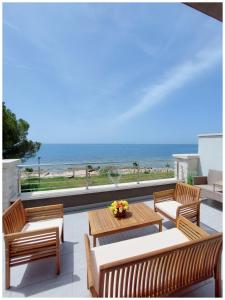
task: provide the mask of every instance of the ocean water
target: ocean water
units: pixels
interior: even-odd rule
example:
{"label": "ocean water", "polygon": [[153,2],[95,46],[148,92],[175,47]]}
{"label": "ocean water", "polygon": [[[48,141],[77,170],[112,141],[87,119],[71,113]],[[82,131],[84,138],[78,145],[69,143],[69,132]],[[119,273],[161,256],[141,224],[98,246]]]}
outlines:
{"label": "ocean water", "polygon": [[169,162],[172,158],[172,154],[191,153],[198,153],[198,144],[42,144],[42,145],[36,156],[27,160],[22,164],[37,164],[39,155],[41,164],[55,164],[70,163],[81,164],[110,162],[114,161],[123,163],[129,161],[138,161],[142,163],[149,161],[164,160]]}

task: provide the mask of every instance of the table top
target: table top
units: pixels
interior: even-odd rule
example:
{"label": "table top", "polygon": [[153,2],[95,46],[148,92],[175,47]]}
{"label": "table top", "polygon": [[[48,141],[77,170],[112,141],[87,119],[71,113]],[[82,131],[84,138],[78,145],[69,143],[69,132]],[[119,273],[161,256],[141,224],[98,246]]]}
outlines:
{"label": "table top", "polygon": [[223,181],[221,180],[222,181],[215,182],[214,185],[217,186],[223,186]]}
{"label": "table top", "polygon": [[144,203],[138,203],[136,204],[130,204],[129,209],[126,213],[126,217],[119,219],[115,217],[112,212],[109,208],[100,209],[88,212],[88,217],[91,235],[103,235],[107,233],[113,233],[125,230],[126,229],[132,229],[141,227],[149,225],[157,224],[161,223],[163,218],[157,213],[152,209]]}

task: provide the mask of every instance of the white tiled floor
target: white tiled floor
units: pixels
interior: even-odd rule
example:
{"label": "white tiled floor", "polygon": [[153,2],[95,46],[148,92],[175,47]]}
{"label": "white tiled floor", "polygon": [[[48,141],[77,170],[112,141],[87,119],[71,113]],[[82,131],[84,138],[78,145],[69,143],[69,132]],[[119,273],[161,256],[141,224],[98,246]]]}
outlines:
{"label": "white tiled floor", "polygon": [[[77,212],[66,213],[64,218],[65,234],[65,242],[62,246],[62,262],[61,275],[55,276],[55,269],[54,258],[50,258],[15,267],[11,269],[11,288],[8,290],[4,290],[4,277],[3,280],[3,296],[6,297],[79,297],[91,297],[86,286],[86,265],[84,244],[83,237],[84,233],[88,233],[87,211]],[[201,203],[201,227],[209,232],[222,231],[222,210],[211,206],[205,203]],[[208,280],[199,284],[193,286],[176,294],[176,297],[214,297],[214,280]],[[149,226],[151,227],[126,232],[99,239],[100,245],[152,233],[158,230],[156,226]],[[172,223],[165,219],[163,223],[163,230],[175,227]],[[153,207],[153,200],[145,202],[151,207]]]}

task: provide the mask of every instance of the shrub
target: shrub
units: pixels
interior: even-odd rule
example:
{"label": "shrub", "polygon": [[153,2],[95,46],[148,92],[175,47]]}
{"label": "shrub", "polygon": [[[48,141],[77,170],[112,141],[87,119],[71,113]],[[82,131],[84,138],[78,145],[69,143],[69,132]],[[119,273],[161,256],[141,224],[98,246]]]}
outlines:
{"label": "shrub", "polygon": [[111,175],[113,177],[119,176],[119,174],[117,170],[114,170],[116,169],[112,166],[107,166],[100,169],[100,175],[104,176]]}
{"label": "shrub", "polygon": [[108,173],[112,168],[111,166],[105,166],[107,167],[103,167],[101,168],[99,173],[101,174],[99,175],[106,176]]}
{"label": "shrub", "polygon": [[196,175],[196,172],[189,172],[187,176],[187,183],[191,185],[193,185],[193,177],[197,176]]}
{"label": "shrub", "polygon": [[33,168],[28,167],[24,169],[26,170],[24,171],[31,173],[33,172]]}
{"label": "shrub", "polygon": [[25,183],[21,184],[21,192],[26,192],[37,191],[39,188],[39,183],[35,182],[31,180],[27,180]]}
{"label": "shrub", "polygon": [[140,167],[139,166],[139,163],[136,161],[133,162],[133,167],[136,168]]}

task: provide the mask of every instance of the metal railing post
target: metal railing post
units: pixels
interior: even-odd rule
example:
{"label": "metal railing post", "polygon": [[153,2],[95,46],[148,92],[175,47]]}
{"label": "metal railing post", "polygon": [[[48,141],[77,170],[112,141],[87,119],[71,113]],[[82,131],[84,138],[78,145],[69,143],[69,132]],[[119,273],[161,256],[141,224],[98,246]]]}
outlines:
{"label": "metal railing post", "polygon": [[141,183],[140,182],[140,175],[139,177],[140,173],[140,165],[138,161],[137,170],[137,184]]}
{"label": "metal railing post", "polygon": [[18,195],[21,195],[21,170],[22,169],[18,168]]}
{"label": "metal railing post", "polygon": [[38,157],[38,170],[39,182],[39,186],[40,184],[40,161],[41,157]]}
{"label": "metal railing post", "polygon": [[115,183],[115,187],[118,187],[120,179],[120,177],[119,172],[120,172],[118,167],[116,165],[116,174],[115,181],[116,179]]}
{"label": "metal railing post", "polygon": [[88,174],[88,168],[86,165],[86,189],[90,188],[89,187]]}
{"label": "metal railing post", "polygon": [[179,163],[178,159],[176,163],[176,167],[177,171],[176,169],[177,173],[176,176],[177,178],[175,179],[179,180],[180,175],[179,177]]}

